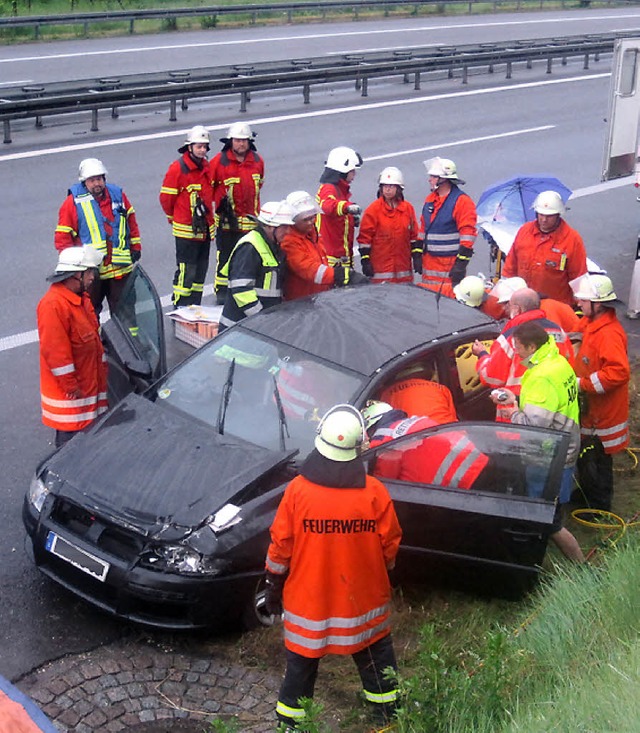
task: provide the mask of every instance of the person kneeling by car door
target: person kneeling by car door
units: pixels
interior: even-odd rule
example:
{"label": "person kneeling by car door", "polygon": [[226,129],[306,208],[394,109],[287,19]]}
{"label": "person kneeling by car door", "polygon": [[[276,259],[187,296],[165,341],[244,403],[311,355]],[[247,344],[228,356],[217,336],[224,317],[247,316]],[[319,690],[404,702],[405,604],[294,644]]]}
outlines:
{"label": "person kneeling by car door", "polygon": [[300,702],[301,698],[312,698],[320,659],[328,654],[352,655],[362,681],[365,699],[374,706],[374,713],[381,722],[388,721],[394,713],[397,695],[396,684],[384,671],[397,668],[390,630],[390,607],[391,589],[387,571],[393,568],[401,537],[401,531],[390,496],[382,483],[367,474],[358,450],[367,438],[362,416],[353,406],[344,404],[330,408],[319,424],[314,449],[305,460],[300,473],[287,487],[271,528],[271,540],[266,559],[266,606],[269,613],[276,615],[284,613],[284,636],[287,664],[276,708],[277,718],[292,730],[304,722],[305,712]]}

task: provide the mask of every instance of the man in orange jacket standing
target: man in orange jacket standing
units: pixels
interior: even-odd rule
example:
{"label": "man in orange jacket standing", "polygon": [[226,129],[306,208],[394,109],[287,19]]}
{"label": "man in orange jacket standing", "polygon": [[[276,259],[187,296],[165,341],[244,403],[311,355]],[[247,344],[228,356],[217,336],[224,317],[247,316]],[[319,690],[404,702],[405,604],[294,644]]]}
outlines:
{"label": "man in orange jacket standing", "polygon": [[372,704],[377,718],[384,722],[392,716],[397,695],[394,680],[387,678],[384,669],[397,667],[390,632],[390,586],[387,570],[393,568],[402,535],[391,499],[383,483],[368,475],[357,451],[367,438],[364,423],[359,412],[351,405],[337,405],[327,412],[319,424],[315,447],[304,462],[300,474],[287,486],[271,528],[271,542],[266,559],[267,581],[266,606],[271,614],[284,613],[284,630],[287,666],[276,709],[278,719],[293,730],[306,716],[299,699],[313,697],[319,659],[327,654],[352,655],[361,677],[365,699]]}
{"label": "man in orange jacket standing", "polygon": [[475,204],[458,186],[466,183],[458,177],[456,164],[448,159],[437,157],[423,162],[427,170],[431,193],[427,196],[422,211],[421,220],[420,239],[423,239],[422,284],[430,289],[438,291],[447,285],[455,286],[465,277],[468,264],[473,254],[473,247],[477,233],[476,223],[477,219]]}
{"label": "man in orange jacket standing", "polygon": [[502,277],[509,278],[516,276],[522,277],[529,287],[537,291],[542,297],[551,298],[572,305],[573,296],[569,282],[587,272],[586,253],[583,241],[578,232],[570,227],[562,218],[565,212],[565,207],[559,194],[553,191],[540,192],[533,203],[536,219],[521,226],[517,233],[502,269]]}
{"label": "man in orange jacket standing", "polygon": [[627,336],[617,317],[615,306],[623,304],[617,298],[611,281],[606,275],[586,274],[571,282],[574,296],[583,313],[579,326],[583,338],[576,357],[575,369],[581,398],[581,448],[577,464],[579,488],[575,499],[593,509],[610,510],[613,493],[613,454],[623,451],[629,443],[629,391],[630,369],[627,352]]}
{"label": "man in orange jacket standing", "polygon": [[100,159],[88,158],[81,161],[78,174],[79,182],[70,187],[68,194],[60,208],[55,232],[54,245],[59,252],[68,247],[91,245],[102,255],[99,274],[91,284],[89,294],[97,314],[101,312],[103,300],[106,296],[111,312],[115,308],[135,262],[141,258],[141,238],[134,208],[120,186],[106,182],[107,170]]}
{"label": "man in orange jacket standing", "polygon": [[60,447],[107,410],[107,374],[106,361],[99,333],[99,325],[88,291],[97,275],[102,255],[89,245],[62,249],[55,271],[48,279],[52,284],[37,306],[37,317],[40,351],[40,380],[43,423],[56,430],[55,445]]}
{"label": "man in orange jacket standing", "polygon": [[359,222],[361,207],[351,201],[350,185],[356,176],[356,169],[361,167],[363,161],[359,153],[348,147],[340,146],[330,150],[325,164],[316,198],[322,212],[319,216],[319,234],[328,256],[328,262],[331,267],[342,262],[348,267],[353,266],[353,243],[355,229]]}
{"label": "man in orange jacket standing", "polygon": [[173,282],[173,303],[176,307],[181,306],[197,305],[201,303],[205,279],[209,263],[211,239],[215,231],[213,199],[207,155],[209,148],[209,133],[205,127],[198,125],[188,131],[184,144],[177,150],[182,156],[170,164],[162,184],[159,201],[172,227],[176,249],[176,270]]}

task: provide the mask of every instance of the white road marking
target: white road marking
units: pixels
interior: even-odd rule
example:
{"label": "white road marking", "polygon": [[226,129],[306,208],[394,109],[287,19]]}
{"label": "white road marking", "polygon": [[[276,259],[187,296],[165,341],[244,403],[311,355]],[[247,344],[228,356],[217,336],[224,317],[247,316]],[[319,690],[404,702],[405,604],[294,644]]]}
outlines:
{"label": "white road marking", "polygon": [[0,82],[0,86],[7,86],[22,85],[31,83],[34,81],[31,79],[23,79],[25,80],[3,81]]}
{"label": "white road marking", "polygon": [[[475,90],[468,90],[438,94],[406,99],[373,102],[331,109],[251,119],[246,121],[251,125],[261,125],[279,123],[287,121],[333,116],[342,114],[423,103],[428,102],[536,88],[552,85],[589,81],[609,77],[610,72],[564,78],[484,88]],[[174,137],[184,136],[189,129],[184,129],[81,143],[1,155],[0,162],[36,158],[48,155],[113,146]],[[211,131],[227,129],[229,123],[206,126]]]}
{"label": "white road marking", "polygon": [[635,19],[640,22],[640,13],[626,13],[610,16],[588,16],[578,17],[574,16],[507,21],[451,23],[443,25],[427,25],[418,27],[381,29],[373,30],[317,33],[271,37],[246,38],[223,41],[159,45],[155,46],[64,53],[0,59],[0,63],[13,63],[95,56],[101,56],[187,49],[241,45],[250,45],[297,40],[308,40],[329,38],[367,36],[393,34],[422,33],[432,31],[472,28],[486,28],[556,24],[566,21],[572,23],[581,22]]}

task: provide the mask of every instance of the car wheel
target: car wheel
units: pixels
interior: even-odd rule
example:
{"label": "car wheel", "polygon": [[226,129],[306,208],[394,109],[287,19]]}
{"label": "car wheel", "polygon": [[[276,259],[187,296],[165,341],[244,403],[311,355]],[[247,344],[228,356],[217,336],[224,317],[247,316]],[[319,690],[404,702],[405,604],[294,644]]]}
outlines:
{"label": "car wheel", "polygon": [[243,615],[243,624],[246,629],[251,629],[259,627],[267,627],[272,626],[280,622],[281,617],[268,614],[265,601],[265,580],[262,576],[256,584],[254,591],[250,600],[245,607]]}

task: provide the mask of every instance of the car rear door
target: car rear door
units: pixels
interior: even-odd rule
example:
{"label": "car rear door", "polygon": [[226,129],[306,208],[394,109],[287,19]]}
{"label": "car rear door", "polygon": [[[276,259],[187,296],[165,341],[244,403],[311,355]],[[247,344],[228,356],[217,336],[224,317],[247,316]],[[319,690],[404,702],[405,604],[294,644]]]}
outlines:
{"label": "car rear door", "polygon": [[369,472],[384,482],[392,496],[403,532],[402,549],[398,561],[399,572],[416,578],[432,577],[501,595],[517,594],[533,585],[544,556],[554,514],[569,439],[566,434],[533,428],[485,422],[447,424],[402,437],[365,454]]}
{"label": "car rear door", "polygon": [[137,263],[128,279],[117,305],[110,318],[101,328],[109,367],[108,380],[109,403],[114,404],[132,391],[139,392],[143,391],[166,372],[166,347],[161,303],[155,287],[142,267]]}

